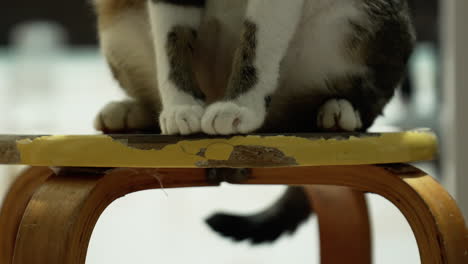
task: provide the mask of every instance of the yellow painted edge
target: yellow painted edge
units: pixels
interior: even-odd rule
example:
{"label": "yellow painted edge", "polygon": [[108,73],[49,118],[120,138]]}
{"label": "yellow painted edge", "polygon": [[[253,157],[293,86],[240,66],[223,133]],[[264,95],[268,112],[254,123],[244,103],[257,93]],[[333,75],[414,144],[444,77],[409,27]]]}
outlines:
{"label": "yellow painted edge", "polygon": [[[286,156],[294,158],[299,166],[343,165],[366,164],[376,164],[419,161],[433,159],[437,150],[437,141],[435,135],[430,132],[415,132],[391,133],[386,133],[376,136],[352,137],[346,140],[338,139],[310,139],[294,136],[237,136],[227,139],[211,139],[187,140],[166,146],[160,150],[143,150],[129,147],[107,135],[73,136],[45,136],[31,140],[25,139],[17,141],[17,148],[20,152],[21,164],[40,166],[68,166],[91,167],[138,167],[179,168],[196,168],[198,163],[209,160],[227,161],[236,145],[251,145],[275,148],[283,152]],[[205,157],[198,155],[201,151],[205,152]]]}

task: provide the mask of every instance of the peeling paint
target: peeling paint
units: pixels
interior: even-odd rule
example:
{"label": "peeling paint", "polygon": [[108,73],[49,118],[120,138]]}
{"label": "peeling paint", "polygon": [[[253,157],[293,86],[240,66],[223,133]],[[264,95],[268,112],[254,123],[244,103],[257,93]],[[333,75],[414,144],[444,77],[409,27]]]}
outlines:
{"label": "peeling paint", "polygon": [[16,141],[16,151],[21,155],[16,163],[41,166],[107,167],[182,168],[211,167],[273,167],[296,166],[339,165],[401,163],[433,159],[436,154],[437,145],[436,138],[432,133],[415,131],[411,132],[375,134],[361,134],[357,137],[352,134],[328,134],[327,138],[323,134],[295,135],[263,135],[237,136],[226,138],[169,137],[157,135],[123,135],[115,136],[100,135],[78,136],[46,136],[35,138],[22,138]]}
{"label": "peeling paint", "polygon": [[235,148],[235,146],[222,142],[224,143],[215,143],[210,145],[206,148],[205,149],[204,156],[206,159],[213,160],[218,160],[222,161],[229,160]]}
{"label": "peeling paint", "polygon": [[229,156],[223,159],[211,159],[209,155],[204,156],[209,160],[197,162],[198,167],[208,168],[225,167],[229,166],[238,168],[243,167],[249,167],[254,164],[260,167],[266,167],[270,166],[274,167],[297,166],[298,164],[294,158],[286,156],[283,152],[278,149],[270,147],[258,146],[236,146],[232,148]]}

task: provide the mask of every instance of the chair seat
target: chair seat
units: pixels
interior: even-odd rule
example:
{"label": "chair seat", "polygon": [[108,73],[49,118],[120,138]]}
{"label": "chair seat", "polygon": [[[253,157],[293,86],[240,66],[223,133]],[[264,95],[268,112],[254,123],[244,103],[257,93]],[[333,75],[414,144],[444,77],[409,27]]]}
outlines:
{"label": "chair seat", "polygon": [[270,135],[266,134],[228,137],[179,137],[156,135],[72,135],[52,136],[0,135],[0,164],[20,164],[37,166],[78,167],[117,167],[140,168],[211,168],[222,167],[241,168],[295,167],[405,163],[418,161],[431,160],[435,157],[437,150],[437,139],[431,131],[408,131],[393,133],[350,133]]}
{"label": "chair seat", "polygon": [[[396,133],[364,134],[354,133],[324,134],[254,135],[226,137],[173,137],[156,135],[18,136],[0,136],[0,164],[22,164],[35,166],[28,169],[13,183],[0,211],[0,263],[25,264],[84,264],[92,230],[103,210],[116,199],[134,192],[148,189],[217,186],[220,182],[212,180],[213,173],[236,172],[238,170],[220,170],[204,169],[219,167],[247,168],[245,177],[236,183],[247,184],[280,184],[304,186],[319,221],[322,264],[347,263],[371,264],[372,258],[369,217],[364,193],[375,193],[392,202],[408,220],[416,239],[422,264],[449,264],[468,263],[468,233],[463,216],[453,199],[433,177],[406,163],[433,159],[436,154],[436,136],[429,131],[409,131]],[[47,166],[66,167],[78,167],[52,170]]]}

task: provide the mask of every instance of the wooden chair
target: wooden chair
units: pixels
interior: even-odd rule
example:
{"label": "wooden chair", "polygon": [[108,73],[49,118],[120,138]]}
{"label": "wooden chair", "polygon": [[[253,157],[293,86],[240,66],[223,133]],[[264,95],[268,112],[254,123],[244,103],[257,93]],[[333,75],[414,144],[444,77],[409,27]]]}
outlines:
{"label": "wooden chair", "polygon": [[[434,178],[406,163],[432,159],[436,152],[436,138],[431,132],[410,132],[378,134],[326,134],[271,136],[267,135],[239,136],[228,138],[183,138],[152,135],[42,136],[0,136],[0,164],[24,164],[33,166],[25,171],[12,186],[4,202],[0,215],[0,264],[84,264],[89,240],[95,224],[103,210],[116,199],[131,192],[162,187],[171,188],[219,185],[210,176],[213,168],[250,168],[235,181],[245,184],[273,184],[306,185],[319,220],[322,263],[371,263],[371,246],[368,213],[364,194],[368,192],[381,195],[396,205],[407,219],[415,235],[423,264],[468,264],[468,234],[463,217],[454,201]],[[59,170],[53,170],[48,167],[63,167]]]}

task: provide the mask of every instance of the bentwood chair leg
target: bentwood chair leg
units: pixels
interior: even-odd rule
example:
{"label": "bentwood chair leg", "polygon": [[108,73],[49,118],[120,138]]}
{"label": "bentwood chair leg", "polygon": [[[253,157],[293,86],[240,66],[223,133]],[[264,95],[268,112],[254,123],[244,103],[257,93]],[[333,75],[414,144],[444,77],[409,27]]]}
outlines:
{"label": "bentwood chair leg", "polygon": [[350,263],[369,264],[372,262],[372,258],[371,237],[368,210],[366,200],[363,193],[347,187],[316,185],[311,185],[306,187],[315,213],[318,217],[320,234],[321,260],[322,264]]}
{"label": "bentwood chair leg", "polygon": [[406,218],[412,228],[418,244],[422,264],[463,264],[468,263],[468,233],[463,216],[456,203],[439,183],[427,174],[409,165],[400,164],[377,166],[370,165],[309,167],[264,169],[253,169],[249,184],[293,184],[298,185],[315,184],[345,186],[365,192],[375,193],[384,197],[396,205]]}
{"label": "bentwood chair leg", "polygon": [[[28,264],[84,264],[89,240],[96,221],[104,209],[114,200],[126,194],[146,189],[200,186],[209,186],[204,169],[117,169],[108,171],[100,170],[64,170],[54,176],[48,168],[34,168],[24,174],[24,181],[15,183],[7,198],[0,215],[0,226],[6,246],[0,248],[1,263]],[[455,202],[441,186],[434,179],[423,172],[408,165],[374,166],[336,166],[263,169],[253,169],[247,184],[333,185],[350,187],[355,190],[379,194],[395,204],[406,217],[415,234],[423,264],[461,264],[468,263],[468,234],[463,217]],[[333,216],[320,208],[327,199],[342,200],[343,190],[332,194],[315,189],[311,194],[317,202],[313,202],[321,218]],[[9,261],[11,254],[14,243],[13,262]],[[364,217],[363,212],[353,216]],[[325,244],[321,251],[326,250]],[[322,232],[328,232],[322,227]],[[358,194],[356,202],[360,199]],[[20,198],[15,201],[15,196]]]}
{"label": "bentwood chair leg", "polygon": [[18,229],[25,210],[31,198],[35,192],[48,178],[54,174],[51,169],[44,167],[36,167],[27,169],[20,175],[16,179],[10,188],[5,198],[1,207],[0,216],[0,263],[8,264],[12,263],[15,244]]}
{"label": "bentwood chair leg", "polygon": [[56,175],[51,177],[35,192],[26,208],[18,231],[13,260],[13,264],[84,264],[90,237],[94,227],[101,213],[114,200],[124,195],[141,190],[159,188],[163,184],[164,188],[202,186],[210,185],[206,182],[205,171],[200,169],[146,170],[119,169],[111,171],[77,170],[65,170]]}

